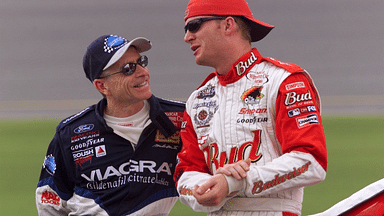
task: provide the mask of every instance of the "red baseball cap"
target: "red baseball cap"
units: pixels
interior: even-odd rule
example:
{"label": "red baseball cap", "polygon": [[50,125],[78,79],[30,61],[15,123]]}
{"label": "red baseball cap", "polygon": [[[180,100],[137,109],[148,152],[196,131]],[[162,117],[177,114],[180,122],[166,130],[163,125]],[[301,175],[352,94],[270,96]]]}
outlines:
{"label": "red baseball cap", "polygon": [[185,22],[188,18],[197,16],[206,15],[227,15],[242,16],[251,21],[251,41],[254,42],[258,41],[264,38],[274,27],[274,26],[255,19],[249,7],[247,2],[244,0],[190,0],[186,9],[184,18]]}

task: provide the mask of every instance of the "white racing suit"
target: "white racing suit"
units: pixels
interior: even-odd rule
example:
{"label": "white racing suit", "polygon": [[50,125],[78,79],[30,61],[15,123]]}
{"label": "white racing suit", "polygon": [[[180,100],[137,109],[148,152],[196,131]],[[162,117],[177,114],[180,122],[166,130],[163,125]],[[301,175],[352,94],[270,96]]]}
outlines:
{"label": "white racing suit", "polygon": [[[242,56],[233,66],[226,76],[219,76],[217,72],[210,74],[199,88],[193,92],[187,101],[183,128],[181,134],[184,143],[181,151],[178,155],[180,161],[176,168],[175,177],[181,202],[189,206],[195,210],[207,212],[211,215],[266,215],[301,215],[304,187],[321,182],[325,179],[327,163],[326,143],[320,113],[320,99],[317,91],[308,73],[295,64],[281,62],[275,59],[262,57],[255,48],[248,53]],[[226,176],[229,187],[229,194],[238,191],[234,196],[228,197],[217,206],[213,207],[201,206],[190,193],[194,186],[203,184],[213,175],[218,168],[247,158],[251,159],[252,163],[246,178],[240,181],[231,176]]]}

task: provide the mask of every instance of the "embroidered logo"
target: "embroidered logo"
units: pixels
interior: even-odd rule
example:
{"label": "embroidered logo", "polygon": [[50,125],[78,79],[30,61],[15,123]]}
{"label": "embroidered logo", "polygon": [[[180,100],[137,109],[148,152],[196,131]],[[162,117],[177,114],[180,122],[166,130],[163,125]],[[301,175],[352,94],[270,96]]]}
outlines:
{"label": "embroidered logo", "polygon": [[237,75],[240,76],[244,74],[248,68],[249,68],[257,61],[257,57],[255,56],[253,52],[251,52],[251,55],[245,62],[241,61],[235,66]]}
{"label": "embroidered logo", "polygon": [[262,87],[255,86],[247,90],[242,94],[241,99],[245,104],[256,104],[260,103],[260,101],[264,96],[261,92],[263,88],[264,87]]}
{"label": "embroidered logo", "polygon": [[106,149],[105,145],[99,145],[101,146],[97,146],[95,147],[96,157],[99,157],[106,156],[107,152],[106,154]]}
{"label": "embroidered logo", "polygon": [[46,156],[43,164],[43,168],[45,168],[48,173],[52,175],[54,175],[56,170],[56,166],[55,159],[51,153],[50,155]]}
{"label": "embroidered logo", "polygon": [[56,193],[48,191],[46,191],[42,193],[41,199],[41,203],[45,203],[49,204],[58,205],[60,204],[60,198]]}
{"label": "embroidered logo", "polygon": [[112,35],[108,37],[107,37],[104,42],[104,52],[112,53],[115,49],[118,49],[120,48],[129,42],[124,38],[120,37],[116,35]]}
{"label": "embroidered logo", "polygon": [[180,131],[176,131],[174,134],[169,137],[165,137],[158,129],[156,135],[155,140],[156,142],[169,143],[176,144],[180,144],[180,139],[181,141],[180,135]]}
{"label": "embroidered logo", "polygon": [[215,96],[215,87],[211,85],[209,85],[204,89],[202,90],[197,93],[197,98],[200,99],[210,98],[214,96]]}

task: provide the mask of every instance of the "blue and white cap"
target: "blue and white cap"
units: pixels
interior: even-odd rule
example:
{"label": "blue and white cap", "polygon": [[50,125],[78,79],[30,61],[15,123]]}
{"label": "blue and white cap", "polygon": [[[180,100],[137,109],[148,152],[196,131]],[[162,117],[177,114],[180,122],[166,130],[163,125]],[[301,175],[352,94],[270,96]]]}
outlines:
{"label": "blue and white cap", "polygon": [[144,52],[149,50],[152,46],[151,42],[147,39],[143,37],[138,37],[130,41],[122,37],[115,35],[103,35],[98,38],[91,43],[88,47],[86,52],[83,58],[83,68],[87,77],[92,83],[95,79],[99,78],[102,72],[119,60],[130,46],[134,46],[139,53]]}

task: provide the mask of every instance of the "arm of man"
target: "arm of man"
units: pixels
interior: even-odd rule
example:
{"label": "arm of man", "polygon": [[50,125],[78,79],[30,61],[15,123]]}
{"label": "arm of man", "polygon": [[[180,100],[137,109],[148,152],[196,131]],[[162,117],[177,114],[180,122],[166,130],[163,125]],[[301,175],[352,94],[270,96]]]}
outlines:
{"label": "arm of man", "polygon": [[36,201],[36,205],[39,215],[67,215],[71,212],[68,208],[67,201],[72,197],[73,191],[73,186],[71,182],[68,178],[58,141],[58,135],[56,134],[49,146],[45,157],[38,184],[35,194]]}
{"label": "arm of man", "polygon": [[[290,75],[280,86],[276,102],[276,136],[280,143],[283,155],[262,166],[250,165],[249,169],[244,165],[245,161],[241,161],[218,169],[216,173],[221,173],[226,175],[227,182],[229,183],[229,193],[233,193],[239,190],[244,191],[248,197],[257,197],[281,191],[315,184],[324,180],[327,166],[327,158],[325,138],[320,115],[320,104],[317,92],[310,80],[302,73]],[[290,87],[286,86],[296,86],[300,88]],[[291,99],[294,95],[297,99]]]}
{"label": "arm of man", "polygon": [[[203,153],[199,147],[195,132],[194,131],[190,117],[185,111],[183,119],[186,121],[185,128],[180,132],[183,140],[183,147],[180,153],[178,154],[179,162],[176,168],[175,175],[175,181],[180,197],[180,201],[184,204],[190,207],[195,211],[199,211],[210,212],[219,210],[225,203],[225,201],[229,199],[227,196],[228,192],[228,185],[223,175],[211,175],[208,167],[207,167]],[[200,187],[201,185],[205,186]]]}

